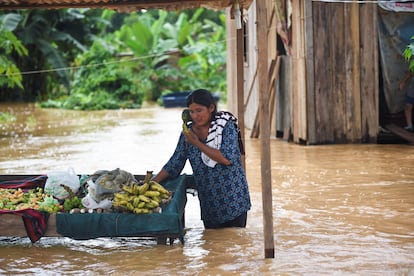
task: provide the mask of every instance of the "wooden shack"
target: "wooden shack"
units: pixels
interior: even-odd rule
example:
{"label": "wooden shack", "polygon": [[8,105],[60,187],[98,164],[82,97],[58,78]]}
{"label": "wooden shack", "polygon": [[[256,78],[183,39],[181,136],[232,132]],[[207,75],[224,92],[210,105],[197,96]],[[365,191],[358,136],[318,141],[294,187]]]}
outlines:
{"label": "wooden shack", "polygon": [[[374,2],[355,1],[263,0],[267,11],[268,87],[272,135],[302,144],[377,143],[380,134],[381,124],[393,123],[380,107],[380,80],[378,34],[378,4]],[[257,38],[255,25],[258,20],[255,7],[257,0],[249,10],[245,11],[244,45],[246,45],[244,57],[244,88],[245,126],[252,129],[251,137],[259,137],[259,123],[257,119],[259,111],[259,92],[257,72],[258,68],[257,52],[263,45]],[[228,83],[228,99],[236,99],[232,94],[235,83],[234,75],[229,74]],[[235,60],[228,58],[229,72],[234,72]],[[229,28],[229,37],[235,37],[235,29]],[[235,49],[231,45],[231,39],[228,49]]]}

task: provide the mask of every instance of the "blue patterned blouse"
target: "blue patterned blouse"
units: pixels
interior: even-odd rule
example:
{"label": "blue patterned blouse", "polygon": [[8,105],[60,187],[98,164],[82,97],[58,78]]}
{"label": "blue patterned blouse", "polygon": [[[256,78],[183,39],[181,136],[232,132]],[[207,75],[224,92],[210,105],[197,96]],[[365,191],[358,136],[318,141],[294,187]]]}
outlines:
{"label": "blue patterned blouse", "polygon": [[174,178],[179,176],[185,165],[187,159],[189,160],[193,171],[193,175],[200,203],[201,215],[201,220],[213,223],[223,223],[234,219],[250,209],[251,205],[250,198],[246,176],[241,162],[239,145],[238,140],[238,130],[235,122],[229,121],[225,126],[223,130],[220,150],[224,156],[232,163],[228,166],[217,163],[214,168],[206,166],[201,159],[201,151],[193,145],[186,142],[184,135],[181,133],[177,146],[173,155],[163,168],[169,173],[170,177]]}

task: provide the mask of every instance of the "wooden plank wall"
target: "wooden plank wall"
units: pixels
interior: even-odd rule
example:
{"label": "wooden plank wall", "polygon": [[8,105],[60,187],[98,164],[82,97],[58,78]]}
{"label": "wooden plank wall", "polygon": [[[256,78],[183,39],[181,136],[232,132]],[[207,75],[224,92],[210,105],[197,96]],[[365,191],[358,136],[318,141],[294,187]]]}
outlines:
{"label": "wooden plank wall", "polygon": [[[305,20],[304,21],[305,36],[306,46],[304,46],[306,49],[306,92],[307,110],[308,114],[307,119],[307,129],[313,130],[316,128],[315,113],[315,101],[314,78],[314,46],[313,42],[314,38],[313,29],[312,0],[305,0],[304,11]],[[307,131],[307,140],[312,142],[316,141],[316,131]]]}
{"label": "wooden plank wall", "polygon": [[[283,112],[283,118],[288,117],[288,124],[283,127],[286,132],[292,131],[293,142],[303,144],[376,143],[379,131],[378,60],[377,7],[376,3],[335,3],[306,0],[292,0],[292,55],[288,57],[291,63],[290,75],[279,81],[289,81],[291,89],[283,91],[289,100],[286,104],[289,108],[281,107],[279,102],[276,102],[276,121],[281,119],[279,111]],[[254,1],[253,8],[248,11],[248,28],[246,40],[247,52],[247,59],[244,65],[245,89],[245,127],[253,129],[258,110],[257,62],[256,19]],[[276,41],[272,33],[277,34],[270,8],[268,12],[269,35],[268,56],[270,64],[276,53]],[[234,80],[229,81],[229,100],[233,100],[231,84]],[[229,64],[233,63],[235,54],[229,50]],[[272,0],[265,0],[269,8]],[[233,72],[234,67],[228,72]]]}
{"label": "wooden plank wall", "polygon": [[[361,120],[362,142],[367,143],[377,143],[377,139],[379,134],[379,118],[380,114],[379,107],[379,62],[377,62],[379,59],[377,17],[377,4],[372,4],[360,5],[360,16],[361,54],[360,62],[361,66],[361,100]],[[372,26],[370,27],[361,27],[363,26]]]}
{"label": "wooden plank wall", "polygon": [[303,141],[307,141],[307,114],[306,87],[307,80],[306,76],[305,59],[306,55],[305,50],[305,35],[304,12],[304,1],[300,0],[292,0],[292,42],[293,40],[292,49],[292,70],[294,75],[292,79],[293,81],[292,86],[293,92],[292,101],[293,119],[292,121],[293,137],[294,142],[299,143],[303,143]]}
{"label": "wooden plank wall", "polygon": [[[339,3],[313,2],[311,11],[313,38],[312,44],[307,49],[307,59],[311,58],[310,50],[313,54],[313,67],[307,67],[307,83],[313,83],[313,88],[308,84],[307,102],[308,108],[308,137],[307,144],[315,144],[375,142],[378,131],[378,68],[376,38],[376,15],[375,4]],[[293,93],[299,96],[299,102],[303,97],[303,92],[297,90]],[[302,137],[303,133],[294,133],[298,138]],[[309,28],[305,28],[308,33]],[[295,109],[299,107],[294,105]]]}

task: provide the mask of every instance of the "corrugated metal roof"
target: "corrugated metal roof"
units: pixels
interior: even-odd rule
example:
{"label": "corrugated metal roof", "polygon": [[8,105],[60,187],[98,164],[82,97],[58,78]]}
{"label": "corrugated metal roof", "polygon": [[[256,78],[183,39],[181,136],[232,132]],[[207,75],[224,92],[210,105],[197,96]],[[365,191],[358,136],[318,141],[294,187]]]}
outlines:
{"label": "corrugated metal roof", "polygon": [[214,9],[223,9],[232,5],[238,1],[241,8],[247,9],[253,0],[185,0],[177,1],[155,0],[0,0],[0,9],[34,9],[77,8],[106,8],[115,9],[121,11],[131,11],[143,9],[154,9],[177,10],[204,7]]}

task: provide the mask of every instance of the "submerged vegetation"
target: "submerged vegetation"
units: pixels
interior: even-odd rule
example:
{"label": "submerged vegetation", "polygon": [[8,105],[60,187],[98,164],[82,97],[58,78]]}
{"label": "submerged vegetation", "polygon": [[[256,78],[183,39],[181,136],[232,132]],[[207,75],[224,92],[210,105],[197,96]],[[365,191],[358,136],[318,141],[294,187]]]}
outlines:
{"label": "submerged vegetation", "polygon": [[226,44],[225,17],[224,13],[203,9],[189,10],[178,12],[168,12],[161,10],[153,10],[122,14],[110,10],[88,9],[64,9],[60,10],[29,10],[0,13],[0,101],[16,101],[39,102],[42,107],[50,107],[85,110],[128,108],[139,108],[143,101],[159,101],[161,95],[169,92],[184,91],[202,87],[223,94],[226,89]]}
{"label": "submerged vegetation", "polygon": [[10,124],[16,120],[16,117],[11,114],[7,112],[0,112],[0,125],[5,125]]}

